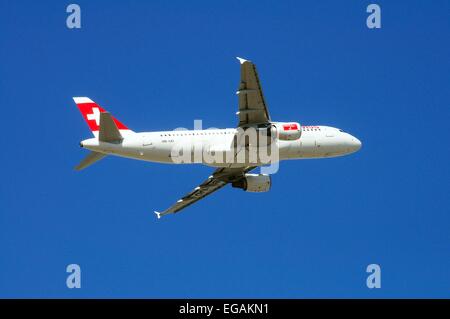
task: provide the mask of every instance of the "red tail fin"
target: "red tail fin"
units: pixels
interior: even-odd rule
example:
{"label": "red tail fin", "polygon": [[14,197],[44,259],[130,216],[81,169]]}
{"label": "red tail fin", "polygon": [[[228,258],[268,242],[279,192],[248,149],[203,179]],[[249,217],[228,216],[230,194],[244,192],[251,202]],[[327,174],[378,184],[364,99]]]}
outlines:
{"label": "red tail fin", "polygon": [[[98,135],[100,120],[100,113],[106,112],[103,108],[93,101],[87,97],[75,97],[73,98],[79,109],[83,117],[91,130],[96,136]],[[119,130],[130,130],[125,125],[113,117],[113,119]]]}

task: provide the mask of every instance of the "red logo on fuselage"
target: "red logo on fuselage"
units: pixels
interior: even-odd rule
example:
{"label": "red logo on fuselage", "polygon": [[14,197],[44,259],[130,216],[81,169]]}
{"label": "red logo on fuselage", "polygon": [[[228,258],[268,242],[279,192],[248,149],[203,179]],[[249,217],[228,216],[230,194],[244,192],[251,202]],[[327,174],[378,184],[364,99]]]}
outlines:
{"label": "red logo on fuselage", "polygon": [[283,126],[283,130],[287,131],[292,130],[298,130],[298,125],[295,123],[291,123],[293,124],[284,124]]}

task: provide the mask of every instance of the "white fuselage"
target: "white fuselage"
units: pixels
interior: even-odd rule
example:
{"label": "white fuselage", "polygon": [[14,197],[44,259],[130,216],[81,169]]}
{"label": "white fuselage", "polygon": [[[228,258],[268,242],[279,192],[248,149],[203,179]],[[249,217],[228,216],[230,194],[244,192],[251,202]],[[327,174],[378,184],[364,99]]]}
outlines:
{"label": "white fuselage", "polygon": [[[102,153],[152,162],[167,163],[180,163],[174,159],[174,147],[182,146],[184,150],[188,150],[193,157],[196,149],[203,147],[216,152],[228,152],[238,129],[232,128],[228,129],[187,130],[177,131],[145,132],[140,133],[128,132],[120,143],[109,143],[99,142],[97,137],[82,141],[80,145],[85,148]],[[290,141],[276,140],[279,160],[336,157],[356,152],[361,146],[361,142],[355,137],[339,129],[326,126],[303,126],[300,139]],[[228,160],[213,161],[200,157],[200,161],[194,161],[190,163],[199,163],[219,167],[232,165],[236,167],[249,165],[246,163],[236,163],[232,158]]]}

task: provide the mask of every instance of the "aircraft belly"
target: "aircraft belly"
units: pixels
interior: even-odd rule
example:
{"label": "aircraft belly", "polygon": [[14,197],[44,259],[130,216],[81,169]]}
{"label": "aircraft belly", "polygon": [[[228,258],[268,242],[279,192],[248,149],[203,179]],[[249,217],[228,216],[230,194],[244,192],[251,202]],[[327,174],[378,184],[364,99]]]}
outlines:
{"label": "aircraft belly", "polygon": [[316,140],[316,138],[312,137],[302,137],[300,141],[300,144],[296,152],[297,158],[316,158],[321,157],[320,153],[318,151],[318,146]]}

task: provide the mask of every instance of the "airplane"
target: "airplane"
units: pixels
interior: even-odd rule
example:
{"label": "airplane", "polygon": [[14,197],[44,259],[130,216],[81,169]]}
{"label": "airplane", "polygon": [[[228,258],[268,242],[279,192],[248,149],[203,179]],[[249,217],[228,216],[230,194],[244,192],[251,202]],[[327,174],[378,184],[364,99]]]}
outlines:
{"label": "airplane", "polygon": [[[258,151],[265,149],[268,154],[276,154],[276,163],[282,160],[337,157],[353,153],[361,148],[360,140],[341,129],[323,125],[304,126],[296,122],[276,122],[271,120],[255,64],[248,60],[238,57],[240,64],[240,81],[237,92],[238,98],[238,123],[237,128],[197,130],[182,130],[135,133],[99,105],[87,97],[77,97],[73,98],[94,136],[79,143],[81,147],[91,151],[75,169],[81,170],[110,155],[151,162],[176,164],[201,163],[217,169],[202,183],[163,212],[154,211],[158,219],[165,215],[178,212],[228,184],[248,192],[268,192],[272,184],[270,174],[252,174],[251,171],[258,167],[263,167],[269,162],[264,162],[257,156],[251,160],[249,155],[251,149]],[[181,147],[189,160],[179,161],[180,150],[174,153],[176,146]],[[192,161],[199,148],[208,155]],[[251,142],[246,133],[252,130],[258,134]]]}

